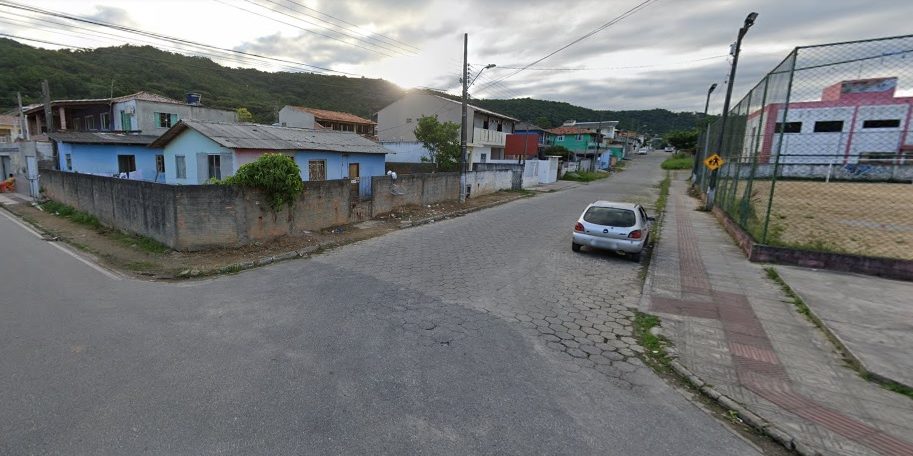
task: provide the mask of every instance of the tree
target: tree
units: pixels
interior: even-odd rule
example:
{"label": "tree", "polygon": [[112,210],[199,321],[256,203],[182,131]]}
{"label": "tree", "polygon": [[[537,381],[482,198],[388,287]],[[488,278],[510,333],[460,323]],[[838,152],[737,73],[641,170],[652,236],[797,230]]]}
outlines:
{"label": "tree", "polygon": [[417,140],[421,142],[430,153],[430,161],[434,163],[436,170],[445,171],[457,171],[459,167],[460,145],[459,135],[461,129],[460,125],[452,122],[439,122],[436,116],[425,116],[420,118],[414,132]]}
{"label": "tree", "polygon": [[544,129],[552,128],[552,124],[550,120],[545,116],[538,116],[533,123],[537,126]]}
{"label": "tree", "polygon": [[284,207],[293,205],[304,188],[300,174],[300,169],[293,159],[287,155],[276,153],[266,153],[254,161],[241,166],[235,174],[224,179],[218,183],[226,185],[237,185],[259,189],[265,192],[272,208],[277,211]]}
{"label": "tree", "polygon": [[689,130],[675,130],[668,133],[664,136],[664,140],[677,149],[682,150],[692,150],[695,148],[699,134],[699,130],[695,129]]}
{"label": "tree", "polygon": [[236,110],[239,122],[253,122],[253,115],[246,107],[241,107]]}

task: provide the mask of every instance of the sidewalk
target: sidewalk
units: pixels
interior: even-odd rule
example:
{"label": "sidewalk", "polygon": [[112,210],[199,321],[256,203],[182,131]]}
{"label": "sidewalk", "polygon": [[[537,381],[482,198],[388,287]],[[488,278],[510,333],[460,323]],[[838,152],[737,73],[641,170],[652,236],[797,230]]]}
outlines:
{"label": "sidewalk", "polygon": [[768,279],[762,265],[750,263],[709,213],[695,211],[697,201],[687,196],[684,175],[678,174],[672,185],[660,241],[653,258],[640,310],[661,316],[663,333],[674,345],[680,363],[718,392],[732,399],[791,436],[802,447],[805,455],[817,450],[823,454],[856,455],[913,455],[913,400],[864,380],[844,364],[822,332],[800,315],[778,285]]}
{"label": "sidewalk", "polygon": [[866,276],[778,265],[777,270],[782,279],[799,295],[810,309],[828,329],[864,367],[869,372],[913,388],[913,283]]}

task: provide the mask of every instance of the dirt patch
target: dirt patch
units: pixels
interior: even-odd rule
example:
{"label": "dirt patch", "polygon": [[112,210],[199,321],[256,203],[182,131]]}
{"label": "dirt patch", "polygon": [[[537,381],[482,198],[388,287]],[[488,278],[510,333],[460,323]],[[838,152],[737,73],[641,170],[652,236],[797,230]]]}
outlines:
{"label": "dirt patch", "polygon": [[184,252],[158,248],[150,248],[148,239],[135,236],[102,226],[77,222],[57,214],[26,204],[8,205],[4,207],[41,230],[49,236],[64,241],[93,256],[105,266],[138,277],[167,280],[189,275],[203,275],[222,270],[230,270],[233,266],[248,263],[294,251],[312,251],[329,248],[375,237],[419,223],[461,215],[469,211],[511,201],[529,195],[529,192],[499,192],[470,199],[466,203],[448,202],[423,206],[405,206],[369,221],[329,228],[299,236],[286,236],[273,241],[194,252]]}
{"label": "dirt patch", "polygon": [[[909,260],[913,259],[913,185],[893,183],[777,181],[768,231],[768,243],[779,246]],[[759,239],[770,190],[770,181],[755,181],[752,186],[752,211],[747,220],[747,230]],[[744,195],[745,183],[740,181],[736,194],[736,202]]]}

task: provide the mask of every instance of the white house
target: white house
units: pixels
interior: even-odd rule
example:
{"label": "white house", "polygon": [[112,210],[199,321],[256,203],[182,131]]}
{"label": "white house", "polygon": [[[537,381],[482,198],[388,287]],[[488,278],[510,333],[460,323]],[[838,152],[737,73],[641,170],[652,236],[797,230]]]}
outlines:
{"label": "white house", "polygon": [[[391,157],[391,161],[420,161],[421,154],[415,153],[417,141],[414,131],[420,118],[424,116],[437,116],[439,121],[461,124],[461,102],[433,94],[415,92],[407,95],[379,111],[377,115],[377,135],[381,143],[397,154]],[[472,163],[503,159],[507,135],[513,132],[517,119],[472,105],[468,105],[467,114],[470,124],[468,139],[468,161]]]}

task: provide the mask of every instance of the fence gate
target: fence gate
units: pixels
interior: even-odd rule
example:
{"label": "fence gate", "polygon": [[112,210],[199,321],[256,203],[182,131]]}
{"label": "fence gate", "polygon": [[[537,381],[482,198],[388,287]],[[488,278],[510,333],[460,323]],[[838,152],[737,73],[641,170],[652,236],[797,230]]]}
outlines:
{"label": "fence gate", "polygon": [[29,195],[34,198],[39,198],[39,183],[38,164],[38,160],[36,156],[26,156],[27,166],[27,177],[29,185]]}

